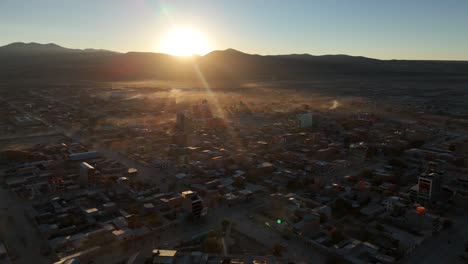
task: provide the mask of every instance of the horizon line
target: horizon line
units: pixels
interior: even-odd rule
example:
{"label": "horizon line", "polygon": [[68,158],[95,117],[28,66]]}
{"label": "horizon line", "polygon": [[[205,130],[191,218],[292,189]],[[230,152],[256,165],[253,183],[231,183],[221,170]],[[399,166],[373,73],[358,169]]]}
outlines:
{"label": "horizon line", "polygon": [[29,42],[17,41],[1,45],[0,49],[13,44],[28,44],[49,45],[53,45],[57,46],[61,48],[72,50],[80,50],[82,51],[91,50],[111,52],[120,54],[137,53],[147,53],[167,55],[168,56],[181,58],[198,57],[203,57],[211,53],[219,51],[233,51],[248,55],[265,57],[270,56],[285,56],[298,55],[318,57],[331,56],[345,56],[357,58],[362,58],[374,60],[385,61],[429,61],[452,62],[468,62],[468,59],[393,59],[383,59],[371,57],[360,55],[352,55],[340,53],[330,54],[322,54],[318,55],[307,53],[289,53],[269,54],[249,53],[232,48],[220,49],[215,49],[208,52],[203,55],[198,54],[194,54],[186,56],[174,55],[166,53],[153,51],[137,51],[133,50],[125,51],[118,51],[106,49],[98,48],[74,48],[66,47],[62,45],[52,42],[46,43],[42,43],[33,41]]}

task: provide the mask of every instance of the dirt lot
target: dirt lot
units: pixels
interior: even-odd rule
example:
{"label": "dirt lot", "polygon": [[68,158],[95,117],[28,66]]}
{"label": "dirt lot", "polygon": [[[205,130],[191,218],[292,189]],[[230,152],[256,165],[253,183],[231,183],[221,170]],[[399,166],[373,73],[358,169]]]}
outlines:
{"label": "dirt lot", "polygon": [[8,149],[22,149],[31,147],[37,144],[44,144],[59,143],[67,141],[67,139],[64,135],[55,133],[44,135],[45,134],[40,135],[35,135],[23,137],[16,137],[0,138],[0,151]]}

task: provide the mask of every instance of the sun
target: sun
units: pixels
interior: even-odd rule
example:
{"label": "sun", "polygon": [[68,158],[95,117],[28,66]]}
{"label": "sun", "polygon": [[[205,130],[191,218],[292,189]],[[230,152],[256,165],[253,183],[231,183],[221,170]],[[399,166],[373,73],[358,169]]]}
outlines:
{"label": "sun", "polygon": [[209,52],[209,46],[204,36],[200,32],[190,29],[177,29],[168,33],[162,40],[160,44],[160,51],[167,54],[178,56],[204,55]]}

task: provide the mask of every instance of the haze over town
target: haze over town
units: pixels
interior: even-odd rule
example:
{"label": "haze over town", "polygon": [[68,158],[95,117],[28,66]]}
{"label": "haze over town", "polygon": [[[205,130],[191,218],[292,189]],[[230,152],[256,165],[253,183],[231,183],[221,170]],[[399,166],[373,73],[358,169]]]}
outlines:
{"label": "haze over town", "polygon": [[468,96],[468,37],[466,33],[468,4],[460,1],[276,1],[52,1],[0,1],[0,94],[0,263],[113,263],[191,263],[196,264],[243,263],[437,263],[468,263]]}

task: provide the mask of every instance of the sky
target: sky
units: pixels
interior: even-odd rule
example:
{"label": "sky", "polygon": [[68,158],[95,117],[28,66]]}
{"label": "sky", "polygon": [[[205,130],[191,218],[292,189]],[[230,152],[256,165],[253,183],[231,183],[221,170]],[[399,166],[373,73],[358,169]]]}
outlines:
{"label": "sky", "polygon": [[0,0],[0,45],[19,42],[55,43],[68,48],[98,48],[122,52],[135,51],[161,52],[161,43],[167,34],[177,28],[189,28],[202,34],[211,50],[233,48],[247,53],[264,54],[278,54],[307,53],[315,55],[332,54],[344,54],[384,59],[424,59],[447,60],[468,60],[468,0],[279,0],[66,0]]}

